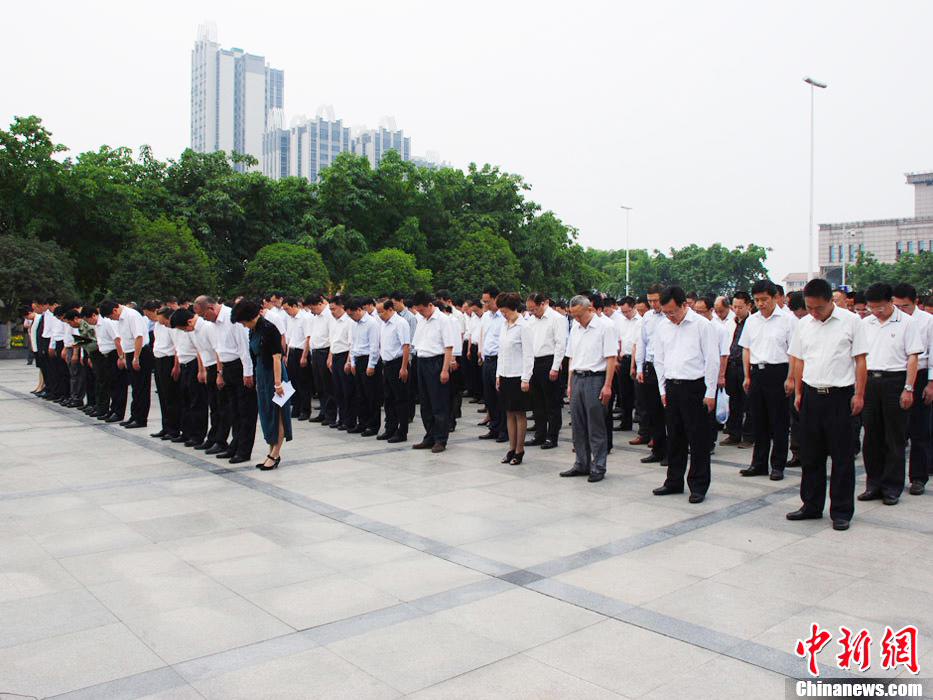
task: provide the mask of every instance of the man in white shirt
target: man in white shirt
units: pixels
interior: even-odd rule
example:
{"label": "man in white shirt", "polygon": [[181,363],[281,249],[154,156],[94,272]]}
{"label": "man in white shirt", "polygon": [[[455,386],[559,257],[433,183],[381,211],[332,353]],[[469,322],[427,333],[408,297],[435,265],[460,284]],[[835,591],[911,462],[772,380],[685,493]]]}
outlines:
{"label": "man in white shirt", "polygon": [[735,315],[732,323],[733,327],[730,345],[730,353],[727,363],[725,388],[729,398],[729,416],[725,428],[726,436],[719,444],[725,446],[734,445],[744,449],[754,446],[753,424],[750,413],[747,395],[744,389],[745,372],[743,362],[743,349],[740,344],[741,338],[751,313],[753,303],[749,292],[739,290],[734,294],[730,305]]}
{"label": "man in white shirt", "polygon": [[214,437],[214,445],[205,452],[235,464],[250,461],[254,443],[258,408],[254,382],[252,358],[249,349],[249,332],[244,326],[233,321],[232,308],[209,296],[200,296],[195,300],[194,309],[215,327],[214,346],[217,359],[217,387],[218,427]]}
{"label": "man in white shirt", "polygon": [[665,411],[658,389],[657,375],[654,365],[654,333],[664,319],[660,304],[661,285],[654,284],[648,288],[647,300],[651,309],[642,317],[641,334],[636,346],[636,381],[642,385],[646,411],[640,418],[647,423],[649,439],[645,439],[641,434],[629,442],[634,445],[649,444],[652,453],[641,459],[641,463],[660,463],[662,467],[667,465],[667,437]]}
{"label": "man in white shirt", "polygon": [[560,473],[561,477],[587,476],[590,483],[600,482],[605,476],[608,453],[606,419],[612,394],[612,379],[618,356],[618,336],[614,324],[597,316],[590,298],[578,294],[570,300],[570,312],[575,322],[570,332],[566,353],[569,361],[568,397],[570,401],[571,422],[575,459],[574,467]]}
{"label": "man in white shirt", "polygon": [[[727,365],[730,351],[731,337],[727,326],[719,322],[717,317],[713,312],[713,296],[699,296],[695,303],[693,310],[711,323],[717,337],[720,359],[719,372],[716,396],[718,400],[718,393],[725,389],[726,373]],[[721,427],[716,416],[715,408],[708,415],[710,427],[710,440],[711,444],[710,453],[714,453],[718,434]]]}
{"label": "man in white shirt", "polygon": [[111,408],[113,383],[116,372],[116,352],[114,340],[117,332],[116,325],[111,321],[99,315],[97,308],[88,306],[83,308],[83,318],[94,330],[99,353],[101,357],[96,368],[95,378],[96,386],[96,407],[93,416],[99,420],[105,420],[113,413]]}
{"label": "man in white shirt", "polygon": [[785,385],[789,375],[788,351],[796,325],[793,315],[779,312],[776,302],[776,286],[769,280],[758,280],[753,284],[752,293],[758,312],[751,315],[745,323],[739,343],[743,350],[744,384],[755,430],[755,443],[750,467],[740,471],[740,475],[749,477],[770,474],[770,480],[782,480],[787,461],[789,426],[789,415]]}
{"label": "man in white shirt", "polygon": [[482,292],[482,300],[485,310],[481,318],[480,333],[480,356],[482,364],[484,399],[487,414],[485,423],[489,430],[478,439],[508,442],[507,427],[504,414],[499,404],[495,381],[498,358],[500,333],[505,323],[503,316],[498,310],[495,300],[499,293],[495,286],[487,286]]}
{"label": "man in white shirt", "polygon": [[[665,407],[668,423],[668,470],[664,484],[652,492],[658,496],[683,493],[685,472],[690,503],[702,503],[710,484],[710,430],[709,415],[714,409],[720,374],[720,348],[717,329],[706,319],[687,307],[684,290],[675,286],[664,290],[660,296],[661,308],[665,318],[658,326],[655,334],[654,361],[662,403]],[[689,472],[687,469],[689,446]]]}
{"label": "man in white shirt", "polygon": [[857,498],[861,501],[881,499],[885,505],[896,505],[904,486],[907,431],[909,413],[912,408],[920,354],[929,349],[929,341],[917,333],[919,324],[914,322],[912,316],[894,306],[892,286],[884,283],[874,283],[865,292],[870,315],[860,321],[866,330],[868,346],[867,359],[867,379],[863,417],[864,432],[863,457],[866,474],[866,489]]}
{"label": "man in white shirt", "polygon": [[112,320],[117,322],[119,333],[116,339],[118,368],[126,372],[126,379],[132,386],[132,401],[130,405],[130,419],[119,424],[127,428],[143,428],[147,423],[151,397],[151,379],[153,359],[149,338],[148,322],[136,309],[107,300],[101,304],[100,311]]}
{"label": "man in white shirt", "polygon": [[62,318],[67,308],[61,305],[55,305],[51,310],[48,326],[44,332],[48,334],[49,340],[48,352],[49,362],[49,369],[51,377],[50,400],[60,404],[67,402],[70,397],[70,376],[67,364],[64,357],[65,351],[65,344],[66,326]]}
{"label": "man in white shirt", "polygon": [[261,312],[265,319],[273,323],[279,331],[283,339],[283,353],[285,353],[284,341],[287,331],[287,315],[282,309],[283,294],[279,292],[273,292],[263,297]]}
{"label": "man in white shirt", "polygon": [[327,300],[321,294],[313,294],[305,299],[305,306],[310,315],[309,320],[309,347],[311,352],[312,384],[318,393],[319,407],[317,414],[308,420],[314,423],[321,423],[328,428],[337,421],[337,406],[334,393],[332,372],[327,368],[327,360],[329,353],[333,319]]}
{"label": "man in white shirt", "polygon": [[627,296],[619,299],[619,310],[613,319],[619,333],[620,343],[619,366],[616,372],[617,391],[621,413],[620,425],[614,429],[620,431],[631,431],[633,427],[633,412],[635,405],[635,387],[633,379],[633,353],[640,334],[641,326],[641,318],[635,309],[635,297]]}
{"label": "man in white shirt", "polygon": [[310,356],[310,346],[311,318],[309,313],[304,310],[296,297],[285,296],[282,305],[286,320],[286,329],[285,338],[287,346],[286,366],[289,379],[295,391],[292,401],[292,417],[300,421],[310,420],[311,407],[312,371]]}
{"label": "man in white shirt", "polygon": [[479,362],[479,352],[480,330],[482,311],[482,303],[474,298],[464,303],[464,308],[469,311],[467,318],[466,351],[464,355],[467,370],[467,389],[471,399],[468,403],[475,404],[482,403],[483,398],[482,368]]}
{"label": "man in white shirt", "polygon": [[418,292],[413,299],[413,307],[420,317],[416,327],[413,343],[418,355],[417,370],[419,374],[419,398],[422,421],[425,429],[425,437],[413,449],[430,449],[434,454],[445,451],[449,433],[450,395],[447,385],[450,380],[450,368],[453,356],[453,347],[458,341],[453,327],[435,306],[431,297],[423,292]]}
{"label": "man in white shirt", "polygon": [[562,404],[559,379],[560,370],[567,342],[568,329],[566,320],[550,306],[549,300],[544,294],[532,293],[526,300],[534,342],[534,367],[531,380],[531,396],[534,408],[535,435],[532,440],[525,442],[525,446],[539,446],[543,449],[554,449],[557,445],[562,422]]}
{"label": "man in white shirt", "polygon": [[381,321],[368,313],[364,307],[363,300],[355,298],[348,301],[345,308],[353,323],[351,327],[351,347],[348,359],[349,370],[354,380],[357,418],[357,426],[348,430],[348,434],[358,434],[362,437],[376,436],[381,422],[382,384],[381,368],[379,364],[379,346]]}
{"label": "man in white shirt", "polygon": [[827,281],[818,278],[806,283],[803,294],[809,315],[798,320],[788,354],[794,359],[794,378],[795,406],[800,413],[802,477],[801,484],[802,508],[787,514],[787,520],[821,519],[826,499],[826,459],[832,457],[830,481],[830,515],[835,530],[848,530],[854,510],[855,471],[853,442],[850,438],[854,417],[862,412],[865,397],[867,339],[864,325],[858,317],[834,304],[832,289]]}
{"label": "man in white shirt", "polygon": [[930,472],[933,468],[933,447],[931,447],[931,404],[933,400],[933,374],[930,370],[930,359],[933,354],[933,315],[917,307],[917,292],[914,287],[908,284],[897,284],[893,290],[893,303],[900,311],[909,315],[914,323],[924,348],[918,359],[917,377],[914,383],[914,398],[909,418],[907,432],[910,442],[909,465],[909,494],[914,495],[923,495]]}
{"label": "man in white shirt", "polygon": [[395,310],[391,299],[376,306],[381,320],[379,350],[382,367],[385,420],[383,432],[377,436],[377,440],[385,440],[389,443],[398,443],[407,441],[408,427],[408,410],[409,394],[407,386],[409,375],[410,350],[411,338],[409,325]]}
{"label": "man in white shirt", "polygon": [[332,373],[335,398],[337,409],[337,421],[331,424],[332,428],[345,431],[355,427],[357,420],[354,378],[347,367],[351,345],[352,319],[346,314],[345,305],[347,300],[344,296],[336,295],[330,299],[330,310],[333,317],[331,328],[327,365]]}
{"label": "man in white shirt", "polygon": [[175,377],[181,376],[169,321],[170,313],[160,315],[159,311],[164,308],[161,302],[154,300],[149,300],[142,305],[143,316],[154,323],[152,348],[154,367],[154,374],[161,417],[161,430],[149,436],[170,440],[180,435],[179,383]]}
{"label": "man in white shirt", "polygon": [[173,338],[180,366],[179,383],[179,396],[181,432],[180,437],[172,438],[171,442],[193,447],[203,443],[207,434],[208,412],[208,403],[206,381],[201,382],[202,375],[198,349],[193,341],[193,331],[199,317],[189,308],[182,307],[173,311],[170,317]]}

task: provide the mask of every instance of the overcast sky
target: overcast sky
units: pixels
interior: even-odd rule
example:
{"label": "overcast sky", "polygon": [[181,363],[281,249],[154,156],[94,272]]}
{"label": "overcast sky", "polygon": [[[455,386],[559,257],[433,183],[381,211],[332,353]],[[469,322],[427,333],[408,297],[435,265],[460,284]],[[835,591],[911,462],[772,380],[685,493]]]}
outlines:
{"label": "overcast sky", "polygon": [[264,55],[273,67],[285,69],[285,115],[314,114],[321,104],[330,104],[347,125],[375,124],[390,114],[412,139],[413,153],[436,151],[454,166],[488,162],[524,176],[536,201],[579,230],[583,245],[605,248],[625,247],[625,220],[620,204],[634,207],[631,223],[632,246],[665,249],[690,243],[759,244],[774,248],[767,261],[774,279],[806,269],[809,167],[809,89],[801,80],[807,74],[830,84],[816,95],[816,221],[824,222],[913,215],[912,189],[904,183],[903,172],[933,168],[933,83],[929,66],[929,31],[933,24],[933,1],[633,2],[522,2],[506,0],[457,3],[386,0],[272,4],[226,0],[219,2],[57,2],[44,5],[40,17],[30,2],[6,5],[0,35],[3,71],[0,118],[5,126],[15,115],[38,114],[59,141],[77,152],[100,146],[151,144],[159,158],[177,157],[189,140],[190,51],[201,21],[215,21],[221,45]]}

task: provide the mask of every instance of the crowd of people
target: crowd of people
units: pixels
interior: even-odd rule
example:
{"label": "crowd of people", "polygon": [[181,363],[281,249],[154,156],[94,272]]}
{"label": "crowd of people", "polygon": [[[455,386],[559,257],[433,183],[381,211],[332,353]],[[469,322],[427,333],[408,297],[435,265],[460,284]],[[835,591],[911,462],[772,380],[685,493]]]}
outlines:
{"label": "crowd of people", "polygon": [[172,298],[134,303],[105,300],[96,305],[38,299],[25,312],[24,325],[40,376],[35,395],[129,430],[147,428],[154,378],[162,425],[150,437],[180,444],[234,464],[252,461],[257,419],[268,451],[258,470],[279,468],[283,443],[293,438],[293,420],[389,443],[404,443],[418,409],[424,433],[412,449],[443,453],[467,403],[476,404],[485,431],[478,439],[509,443],[502,464],[521,465],[527,448],[557,449],[563,432],[564,408],[568,403],[574,464],[559,476],[603,480],[616,431],[637,431],[628,444],[650,448],[641,461],[666,467],[666,477],[655,496],[689,493],[690,503],[702,503],[711,484],[711,455],[718,444],[752,449],[748,466],[738,474],[781,480],[787,467],[801,467],[801,508],[786,515],[792,521],[824,516],[829,458],[829,513],[834,529],[847,530],[855,508],[855,454],[862,451],[867,485],[857,500],[897,504],[908,478],[910,495],[922,495],[933,464],[931,433],[933,318],[911,285],[874,284],[860,294],[833,289],[826,280],[815,279],[791,295],[769,280],[755,281],[750,290],[713,298],[655,284],[641,298],[582,293],[564,302],[540,293],[522,295],[487,287],[478,299],[459,300],[446,290],[365,298],[317,293],[302,299],[274,292],[260,300],[237,298],[228,304],[206,294],[191,301]]}

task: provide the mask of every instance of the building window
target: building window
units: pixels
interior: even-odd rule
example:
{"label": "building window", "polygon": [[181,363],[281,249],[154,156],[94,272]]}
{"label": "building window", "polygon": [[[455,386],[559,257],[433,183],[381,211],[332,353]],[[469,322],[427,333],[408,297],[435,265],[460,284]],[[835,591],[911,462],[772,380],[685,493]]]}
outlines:
{"label": "building window", "polygon": [[912,241],[908,241],[907,244],[907,253],[909,254],[913,254],[914,252],[914,242]]}
{"label": "building window", "polygon": [[922,240],[921,240],[919,241],[918,242],[918,253],[921,253],[926,252],[926,241]]}
{"label": "building window", "polygon": [[899,258],[903,252],[903,242],[901,241],[897,241],[896,246],[896,257]]}
{"label": "building window", "polygon": [[844,247],[842,244],[838,245],[838,259],[840,263],[844,261]]}
{"label": "building window", "polygon": [[829,263],[833,263],[834,261],[834,255],[835,247],[831,245],[829,247]]}

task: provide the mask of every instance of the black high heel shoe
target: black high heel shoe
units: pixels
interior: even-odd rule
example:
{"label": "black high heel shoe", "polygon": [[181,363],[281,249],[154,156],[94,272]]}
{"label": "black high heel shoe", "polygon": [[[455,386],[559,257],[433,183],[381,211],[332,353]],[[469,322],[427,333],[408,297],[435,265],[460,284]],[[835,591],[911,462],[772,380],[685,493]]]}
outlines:
{"label": "black high heel shoe", "polygon": [[[263,462],[255,464],[255,468],[259,469],[263,469],[264,464],[265,460]],[[273,459],[271,454],[268,454],[266,458],[267,459]]]}
{"label": "black high heel shoe", "polygon": [[506,454],[506,455],[501,461],[502,464],[509,464],[515,455],[515,452],[511,450]]}
{"label": "black high heel shoe", "polygon": [[518,452],[514,454],[513,458],[509,462],[510,465],[517,465],[521,464],[525,453],[523,450],[522,452]]}
{"label": "black high heel shoe", "polygon": [[[264,463],[258,467],[259,469],[264,471],[273,470],[278,468],[282,457],[278,457],[273,459],[273,464],[267,467]],[[270,455],[269,459],[272,459]]]}

